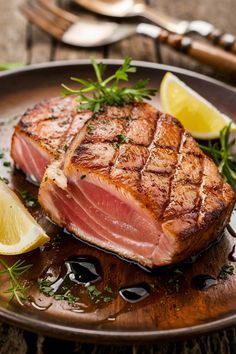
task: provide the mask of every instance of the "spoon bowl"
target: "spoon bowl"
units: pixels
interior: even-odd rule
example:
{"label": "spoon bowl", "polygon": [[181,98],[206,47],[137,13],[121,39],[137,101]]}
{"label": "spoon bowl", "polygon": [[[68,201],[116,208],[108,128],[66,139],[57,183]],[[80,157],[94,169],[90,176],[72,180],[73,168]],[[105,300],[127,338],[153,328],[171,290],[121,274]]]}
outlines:
{"label": "spoon bowl", "polygon": [[145,11],[146,7],[145,3],[141,0],[114,0],[110,1],[104,0],[89,1],[85,0],[75,0],[73,1],[91,11],[98,13],[102,15],[116,17],[128,17],[137,16],[141,14]]}

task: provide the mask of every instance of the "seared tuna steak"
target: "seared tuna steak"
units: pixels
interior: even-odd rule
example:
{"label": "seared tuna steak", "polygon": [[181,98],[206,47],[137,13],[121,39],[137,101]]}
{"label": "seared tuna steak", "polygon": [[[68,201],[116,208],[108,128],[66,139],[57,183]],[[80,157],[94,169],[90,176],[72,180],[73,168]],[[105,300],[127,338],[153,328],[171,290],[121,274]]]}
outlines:
{"label": "seared tuna steak", "polygon": [[21,118],[15,129],[12,141],[12,156],[18,168],[22,169],[31,179],[38,183],[42,180],[43,175],[48,164],[60,155],[66,151],[74,136],[83,126],[85,121],[91,117],[91,112],[85,111],[81,113],[76,110],[77,104],[74,97],[62,98],[60,96],[42,101],[26,111]]}
{"label": "seared tuna steak", "polygon": [[90,119],[74,139],[66,153],[47,169],[39,193],[39,201],[51,218],[57,223],[84,240],[150,267],[176,263],[199,251],[220,235],[228,222],[235,200],[235,195],[231,187],[225,183],[213,161],[202,152],[195,141],[176,119],[169,115],[162,113],[147,103],[136,103],[123,107],[105,107],[103,111]]}

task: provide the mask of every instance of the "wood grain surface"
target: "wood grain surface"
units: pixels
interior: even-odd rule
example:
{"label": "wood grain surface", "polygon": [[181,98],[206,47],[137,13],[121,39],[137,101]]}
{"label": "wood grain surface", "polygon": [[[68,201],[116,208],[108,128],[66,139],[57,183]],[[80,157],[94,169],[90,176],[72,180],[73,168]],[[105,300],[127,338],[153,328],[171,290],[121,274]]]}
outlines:
{"label": "wood grain surface", "polygon": [[[218,73],[209,68],[194,61],[165,47],[160,47],[152,40],[138,35],[131,39],[124,40],[118,44],[93,50],[77,49],[65,46],[53,40],[47,35],[27,22],[19,11],[19,7],[26,0],[1,0],[0,5],[0,62],[20,62],[27,64],[57,60],[83,58],[94,56],[98,57],[121,58],[125,55],[130,55],[135,59],[156,62],[161,62],[186,68],[212,76],[230,83],[234,82],[231,78]],[[132,346],[104,346],[92,344],[84,344],[53,339],[28,332],[3,323],[0,326],[0,354],[30,353],[35,354],[68,353],[92,353],[96,354],[107,353],[112,354],[119,353],[126,354],[130,353],[135,354],[148,353],[167,354],[191,353],[195,354],[214,353],[236,353],[236,335],[235,328],[230,328],[208,336],[204,336],[183,342],[173,343],[151,344],[142,347]],[[149,0],[149,4],[155,8],[179,17],[183,19],[201,19],[210,21],[220,29],[236,34],[236,23],[235,19],[236,7],[236,0],[199,0],[195,2],[187,0]],[[57,3],[79,13],[85,12],[75,5],[71,5],[69,1],[58,0]]]}

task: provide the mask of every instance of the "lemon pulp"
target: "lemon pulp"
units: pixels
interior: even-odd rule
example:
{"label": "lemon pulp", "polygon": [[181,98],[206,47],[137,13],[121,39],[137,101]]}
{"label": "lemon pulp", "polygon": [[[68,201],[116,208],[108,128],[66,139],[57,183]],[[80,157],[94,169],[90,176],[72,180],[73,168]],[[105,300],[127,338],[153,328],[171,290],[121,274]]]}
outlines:
{"label": "lemon pulp", "polygon": [[4,182],[0,180],[0,254],[7,254],[11,255],[25,253],[38,247],[49,240],[49,238],[44,231],[27,210],[16,195]]}
{"label": "lemon pulp", "polygon": [[[189,132],[191,132],[194,137],[201,139],[209,139],[218,138],[221,130],[232,121],[230,118],[223,114],[209,102],[189,87],[174,75],[170,73],[166,73],[161,83],[160,90],[160,96],[162,108],[165,112],[169,113],[177,118]],[[236,126],[232,123],[232,130],[235,130]]]}

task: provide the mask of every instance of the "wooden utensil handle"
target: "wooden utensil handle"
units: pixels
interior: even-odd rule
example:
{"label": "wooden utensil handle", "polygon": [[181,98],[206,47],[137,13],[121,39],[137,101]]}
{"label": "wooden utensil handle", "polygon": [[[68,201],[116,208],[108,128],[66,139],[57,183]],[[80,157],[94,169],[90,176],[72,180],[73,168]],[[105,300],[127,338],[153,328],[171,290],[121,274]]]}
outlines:
{"label": "wooden utensil handle", "polygon": [[233,35],[228,33],[224,33],[221,31],[217,29],[214,29],[207,37],[213,44],[221,47],[226,50],[236,54],[236,37]]}
{"label": "wooden utensil handle", "polygon": [[176,50],[184,53],[192,57],[221,71],[226,72],[232,72],[236,73],[236,55],[225,51],[223,49],[197,41],[185,36],[177,35],[171,33],[163,30],[160,35],[159,39],[161,43],[165,43]]}

